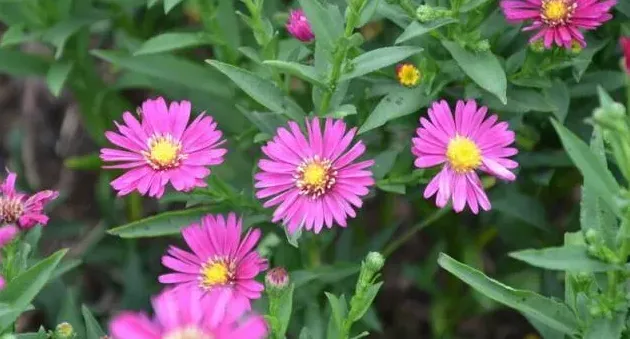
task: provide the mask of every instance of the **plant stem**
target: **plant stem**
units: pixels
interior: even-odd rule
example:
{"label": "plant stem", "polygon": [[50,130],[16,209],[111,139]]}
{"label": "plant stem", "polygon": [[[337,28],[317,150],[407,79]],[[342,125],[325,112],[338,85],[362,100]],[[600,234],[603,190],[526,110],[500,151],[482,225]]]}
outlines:
{"label": "plant stem", "polygon": [[384,249],[383,254],[387,258],[401,246],[414,236],[417,232],[426,227],[430,225],[448,213],[452,209],[448,208],[441,208],[434,212],[423,221],[412,226],[408,231],[398,238],[393,241]]}
{"label": "plant stem", "polygon": [[129,215],[129,220],[132,221],[138,220],[142,218],[143,212],[142,203],[142,199],[140,195],[136,193],[131,193],[133,194],[129,195],[128,201]]}

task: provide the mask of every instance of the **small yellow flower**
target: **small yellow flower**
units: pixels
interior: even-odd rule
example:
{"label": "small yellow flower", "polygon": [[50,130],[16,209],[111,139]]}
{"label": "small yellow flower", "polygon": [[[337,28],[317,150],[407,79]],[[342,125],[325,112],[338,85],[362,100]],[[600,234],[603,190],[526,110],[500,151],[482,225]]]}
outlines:
{"label": "small yellow flower", "polygon": [[396,70],[396,75],[398,80],[401,85],[408,87],[413,87],[417,85],[420,81],[421,77],[419,69],[414,65],[410,63],[405,63],[397,65]]}

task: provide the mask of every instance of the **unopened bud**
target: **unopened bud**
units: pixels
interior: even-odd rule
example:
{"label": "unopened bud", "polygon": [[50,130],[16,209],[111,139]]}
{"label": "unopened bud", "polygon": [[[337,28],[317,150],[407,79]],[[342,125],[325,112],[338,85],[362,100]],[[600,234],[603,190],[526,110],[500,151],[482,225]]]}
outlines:
{"label": "unopened bud", "polygon": [[571,44],[571,46],[570,50],[572,54],[576,55],[582,52],[583,48],[581,44],[576,40],[573,40]]}
{"label": "unopened bud", "polygon": [[377,272],[381,270],[384,265],[385,261],[385,259],[382,254],[381,254],[377,252],[370,252],[367,256],[365,262],[366,268],[372,272]]}
{"label": "unopened bud", "polygon": [[59,324],[58,324],[55,330],[54,334],[54,338],[57,339],[67,339],[74,338],[75,336],[74,330],[71,324],[67,323],[68,322],[64,322]]}
{"label": "unopened bud", "polygon": [[585,239],[588,243],[592,243],[596,242],[599,237],[599,232],[596,230],[592,228],[589,228],[585,233]]}
{"label": "unopened bud", "polygon": [[267,272],[265,278],[265,282],[268,289],[272,289],[281,290],[287,287],[289,283],[289,276],[285,268],[281,267],[275,267]]}
{"label": "unopened bud", "polygon": [[531,43],[530,44],[530,49],[535,52],[540,53],[544,52],[545,51],[545,47],[543,41],[541,40],[537,40]]}
{"label": "unopened bud", "polygon": [[491,46],[490,45],[489,41],[486,39],[480,41],[476,44],[475,49],[478,52],[482,52],[489,51]]}

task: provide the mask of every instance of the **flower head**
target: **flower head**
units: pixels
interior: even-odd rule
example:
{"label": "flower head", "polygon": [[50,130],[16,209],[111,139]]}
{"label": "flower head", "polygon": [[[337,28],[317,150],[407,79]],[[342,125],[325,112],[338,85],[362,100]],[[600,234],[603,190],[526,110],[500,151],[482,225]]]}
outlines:
{"label": "flower head", "polygon": [[162,258],[163,265],[177,272],[165,274],[159,277],[159,282],[167,284],[178,284],[178,288],[189,290],[199,290],[207,294],[213,294],[227,292],[231,295],[234,303],[240,303],[249,306],[249,299],[259,299],[264,288],[262,284],[255,280],[256,276],[267,268],[267,262],[254,249],[261,235],[258,229],[249,230],[241,241],[242,219],[236,217],[235,213],[230,213],[226,219],[221,215],[208,215],[201,219],[201,224],[192,224],[182,231],[183,238],[194,253],[191,253],[172,246]]}
{"label": "flower head", "polygon": [[319,233],[325,224],[329,229],[335,223],[343,227],[347,227],[347,218],[356,216],[355,209],[363,205],[360,197],[368,194],[368,187],[374,184],[372,172],[366,168],[374,164],[373,160],[355,162],[366,150],[361,140],[348,149],[356,133],[356,128],[347,131],[345,123],[341,120],[326,119],[323,132],[318,117],[306,122],[307,136],[304,135],[297,123],[289,121],[289,130],[283,127],[278,129],[276,136],[261,149],[267,157],[259,161],[258,166],[262,171],[255,175],[258,199],[271,198],[265,202],[264,207],[278,206],[274,212],[272,221],[277,222],[282,220],[292,234],[301,227]]}
{"label": "flower head", "polygon": [[[16,190],[15,185],[17,176],[14,172],[9,172],[4,182],[0,186],[0,224],[6,224],[15,225],[23,229],[29,229],[38,224],[46,225],[49,219],[44,213],[44,206],[58,197],[58,192],[49,190],[41,191],[31,196],[29,196]],[[10,233],[14,230],[4,228],[4,232]],[[4,233],[5,237],[8,234]]]}
{"label": "flower head", "polygon": [[571,50],[573,40],[578,42],[582,47],[586,47],[586,42],[580,29],[593,30],[613,17],[608,11],[616,4],[616,0],[501,0],[501,6],[507,19],[511,21],[518,21],[531,20],[531,24],[522,30],[526,31],[537,30],[538,32],[529,41],[543,40],[545,48],[549,49],[554,44]]}
{"label": "flower head", "polygon": [[299,40],[303,42],[308,42],[312,41],[315,37],[313,33],[309,22],[302,9],[295,10],[290,10],[289,17],[286,26],[287,31],[294,37]]}
{"label": "flower head", "polygon": [[516,168],[519,164],[507,158],[516,154],[518,149],[509,147],[514,141],[515,133],[509,130],[506,122],[497,123],[497,115],[492,115],[486,119],[487,107],[478,107],[474,100],[457,102],[454,119],[449,105],[444,100],[434,103],[428,111],[429,119],[420,118],[421,127],[417,129],[417,136],[412,139],[412,153],[417,156],[415,167],[425,168],[443,164],[442,170],[433,178],[424,191],[425,199],[437,194],[436,204],[440,207],[444,207],[452,197],[454,211],[461,212],[467,203],[473,213],[478,213],[479,207],[488,211],[491,205],[478,177],[477,170],[483,171],[501,179],[510,181],[515,180],[515,175],[509,170]]}
{"label": "flower head", "polygon": [[621,37],[620,40],[620,45],[621,45],[625,60],[625,65],[626,71],[629,75],[630,73],[630,37]]}
{"label": "flower head", "polygon": [[224,293],[211,298],[202,298],[200,291],[191,290],[184,293],[172,290],[167,290],[153,299],[154,319],[150,319],[145,313],[124,312],[114,318],[110,324],[110,333],[114,339],[264,339],[267,334],[267,326],[261,316],[247,314],[244,308],[229,303],[229,297]]}
{"label": "flower head", "polygon": [[12,225],[8,225],[0,227],[0,248],[4,247],[6,245],[12,241],[19,232],[19,230],[16,226]]}
{"label": "flower head", "polygon": [[415,86],[419,83],[420,79],[420,72],[416,66],[410,63],[403,63],[396,66],[396,75],[399,83],[404,86],[411,87]]}
{"label": "flower head", "polygon": [[143,102],[140,112],[140,123],[129,111],[123,114],[124,124],[116,124],[118,132],[107,131],[105,137],[121,149],[101,148],[101,159],[106,162],[114,163],[103,168],[128,170],[123,175],[112,181],[111,185],[121,195],[126,195],[136,190],[143,195],[160,198],[164,193],[166,185],[170,182],[177,191],[189,191],[196,187],[206,187],[205,179],[211,172],[208,166],[222,164],[226,149],[220,148],[222,135],[212,117],[201,114],[188,125],[192,106],[189,101],[173,102],[168,107],[163,98]]}
{"label": "flower head", "polygon": [[289,275],[284,267],[276,267],[269,270],[266,274],[265,279],[266,287],[268,288],[283,289],[287,287],[289,283]]}

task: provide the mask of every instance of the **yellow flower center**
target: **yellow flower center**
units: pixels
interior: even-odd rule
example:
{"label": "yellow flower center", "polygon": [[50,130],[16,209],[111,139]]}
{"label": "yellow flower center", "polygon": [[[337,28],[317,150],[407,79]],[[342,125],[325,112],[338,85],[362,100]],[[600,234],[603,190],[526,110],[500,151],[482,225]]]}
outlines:
{"label": "yellow flower center", "polygon": [[400,84],[407,87],[411,87],[417,85],[420,79],[420,73],[417,67],[411,64],[404,64],[399,67],[397,74],[398,78]]}
{"label": "yellow flower center", "polygon": [[149,146],[149,151],[143,151],[144,157],[151,167],[157,170],[161,170],[173,168],[179,166],[180,162],[186,157],[181,152],[182,147],[180,142],[175,140],[169,135],[164,136],[156,135],[151,138],[148,144]]}
{"label": "yellow flower center", "polygon": [[571,0],[543,0],[542,3],[541,16],[544,22],[549,25],[554,26],[564,24],[570,19],[577,5]]}
{"label": "yellow flower center", "polygon": [[446,155],[451,167],[458,173],[463,173],[472,171],[479,167],[482,161],[481,152],[477,145],[473,141],[468,138],[457,135],[448,143]]}
{"label": "yellow flower center", "polygon": [[228,284],[231,280],[233,275],[230,268],[228,264],[225,260],[211,260],[202,267],[201,276],[201,286],[204,288],[209,289],[217,285],[223,285]]}
{"label": "yellow flower center", "polygon": [[185,328],[177,329],[168,333],[164,335],[162,339],[211,339],[215,338],[211,335],[195,327],[187,327]]}
{"label": "yellow flower center", "polygon": [[332,170],[332,162],[326,159],[322,159],[318,156],[314,156],[313,158],[305,161],[297,168],[297,172],[295,176],[296,180],[296,185],[300,191],[300,194],[305,194],[311,196],[312,198],[316,198],[322,195],[335,184],[336,171]]}

